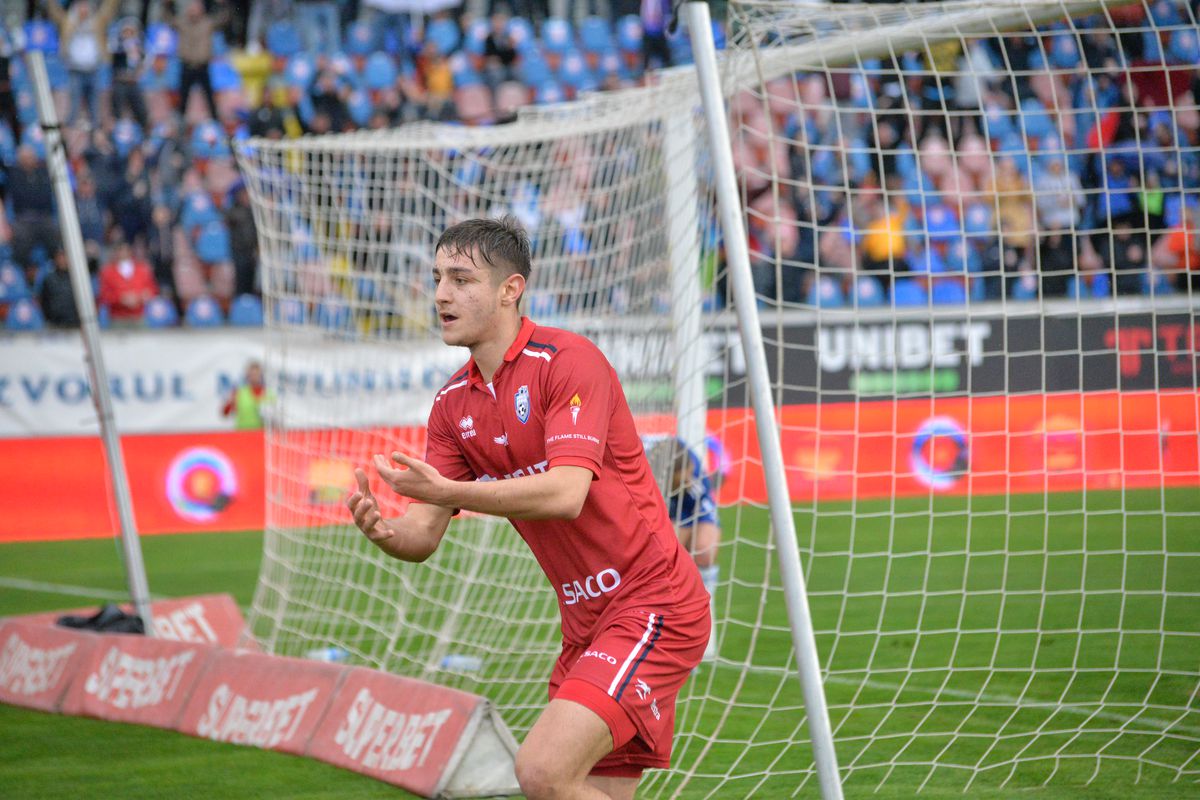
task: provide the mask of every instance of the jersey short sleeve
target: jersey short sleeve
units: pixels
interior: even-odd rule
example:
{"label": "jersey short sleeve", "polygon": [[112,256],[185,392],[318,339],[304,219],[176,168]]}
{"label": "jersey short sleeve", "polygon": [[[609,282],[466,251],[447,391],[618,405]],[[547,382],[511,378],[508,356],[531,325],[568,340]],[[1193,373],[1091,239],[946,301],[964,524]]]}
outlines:
{"label": "jersey short sleeve", "polygon": [[444,407],[436,403],[430,414],[428,422],[425,461],[436,469],[444,477],[457,481],[469,481],[476,477],[459,444],[456,432],[443,411]]}
{"label": "jersey short sleeve", "polygon": [[550,467],[566,465],[587,467],[598,477],[602,467],[609,423],[613,412],[613,379],[610,365],[599,351],[588,347],[573,347],[559,352],[552,362],[545,386],[545,422],[546,456]]}

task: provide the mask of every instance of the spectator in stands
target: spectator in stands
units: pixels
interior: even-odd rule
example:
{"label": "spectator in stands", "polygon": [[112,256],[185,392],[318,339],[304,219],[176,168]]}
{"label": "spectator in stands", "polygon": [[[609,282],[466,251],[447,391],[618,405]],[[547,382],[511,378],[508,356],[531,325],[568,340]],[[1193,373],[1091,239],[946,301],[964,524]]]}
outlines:
{"label": "spectator in stands", "polygon": [[877,277],[884,292],[890,291],[892,279],[896,273],[908,271],[905,259],[906,243],[904,234],[906,221],[910,219],[911,213],[907,202],[901,194],[868,193],[863,196],[861,202],[861,217],[866,221],[861,254],[861,269],[867,274]]}
{"label": "spectator in stands", "polygon": [[255,223],[249,197],[244,183],[239,181],[229,190],[230,202],[224,213],[226,224],[228,228],[235,274],[235,296],[257,293],[258,277],[258,243]]}
{"label": "spectator in stands", "polygon": [[[338,132],[346,128],[350,119],[347,101],[351,92],[350,86],[341,81],[333,70],[328,68],[320,71],[310,90],[313,114],[309,124],[310,133]],[[325,116],[329,126],[318,130],[315,121],[318,116]]]}
{"label": "spectator in stands", "polygon": [[137,324],[142,321],[146,302],[158,293],[157,284],[150,266],[143,261],[136,259],[128,242],[118,239],[114,246],[113,259],[100,269],[99,280],[98,305],[108,308],[113,325],[126,325]]}
{"label": "spectator in stands", "polygon": [[1120,222],[1111,233],[1101,232],[1098,236],[1098,255],[1102,264],[1114,274],[1117,295],[1133,295],[1142,294],[1147,276],[1148,260],[1148,251],[1144,232],[1135,235],[1128,222]]}
{"label": "spectator in stands", "polygon": [[126,113],[131,114],[141,128],[146,129],[148,121],[146,106],[139,83],[145,60],[145,54],[141,32],[135,19],[129,18],[121,22],[112,53],[112,77],[111,100],[113,119],[119,119]]}
{"label": "spectator in stands", "polygon": [[53,257],[54,269],[45,276],[40,289],[38,300],[46,323],[53,327],[79,327],[80,319],[75,299],[66,252],[60,247],[55,250]]}
{"label": "spectator in stands", "polygon": [[32,146],[24,145],[18,148],[16,168],[9,173],[7,191],[9,204],[11,208],[13,237],[12,242],[14,260],[31,275],[36,271],[37,264],[33,260],[34,250],[42,247],[47,258],[60,247],[54,196],[48,170]]}
{"label": "spectator in stands", "polygon": [[516,48],[508,29],[510,18],[508,8],[503,5],[497,5],[490,18],[490,25],[488,34],[484,44],[484,73],[493,88],[501,83],[515,78],[515,66],[518,56]]}
{"label": "spectator in stands", "polygon": [[118,191],[111,209],[114,222],[120,228],[124,241],[131,243],[144,242],[150,228],[152,208],[152,188],[149,172],[146,167],[146,159],[140,147],[130,151],[123,174],[119,176]]}
{"label": "spectator in stands", "polygon": [[275,100],[275,92],[269,88],[264,92],[261,105],[250,113],[249,128],[251,136],[275,139],[283,138],[285,130],[285,120],[284,111],[277,106]]}
{"label": "spectator in stands", "polygon": [[1194,205],[1184,205],[1180,223],[1159,237],[1152,248],[1152,266],[1155,271],[1176,273],[1175,284],[1182,289],[1187,289],[1189,285],[1195,291],[1200,291],[1200,208]]}
{"label": "spectator in stands", "polygon": [[160,294],[169,298],[176,303],[178,312],[181,317],[184,310],[179,306],[174,274],[175,249],[174,242],[174,232],[171,213],[168,207],[160,204],[154,206],[151,216],[151,223],[147,236],[146,251]]}
{"label": "spectator in stands", "polygon": [[193,87],[199,86],[205,95],[211,118],[217,120],[219,116],[214,92],[209,75],[209,65],[212,58],[212,41],[214,32],[224,25],[230,16],[228,0],[217,0],[215,13],[206,12],[204,0],[189,0],[182,18],[176,13],[174,0],[166,0],[164,7],[164,19],[176,29],[178,38],[177,53],[182,66],[179,93],[179,113],[186,117],[189,96]]}
{"label": "spectator in stands", "polygon": [[271,395],[265,386],[262,366],[260,362],[253,360],[246,364],[243,383],[233,390],[221,410],[223,417],[233,417],[236,430],[252,430],[261,429],[264,424],[262,407],[270,401]]}
{"label": "spectator in stands", "polygon": [[104,0],[99,9],[94,11],[90,0],[73,0],[68,9],[64,9],[58,0],[44,0],[46,11],[59,29],[60,56],[69,73],[71,106],[68,115],[68,124],[75,124],[82,104],[87,106],[85,125],[97,125],[100,121],[97,97],[99,91],[98,78],[107,58],[107,29],[117,9],[119,0]]}
{"label": "spectator in stands", "polygon": [[671,20],[671,0],[641,0],[641,16],[643,31],[642,45],[643,49],[643,70],[670,67],[673,62],[671,50],[667,37],[667,28]]}
{"label": "spectator in stands", "polygon": [[1033,264],[1036,225],[1032,193],[1028,182],[1018,169],[1015,160],[1009,156],[997,161],[994,177],[987,193],[996,197],[1004,270],[1010,285],[1016,279],[1022,279],[1026,289],[1033,289],[1036,293]]}
{"label": "spectator in stands", "polygon": [[305,49],[310,53],[328,56],[339,50],[341,45],[341,28],[339,12],[334,2],[330,0],[293,0],[293,7],[304,41]]}
{"label": "spectator in stands", "polygon": [[1056,232],[1068,232],[1074,230],[1080,221],[1086,198],[1078,175],[1067,170],[1064,157],[1052,157],[1044,169],[1037,174],[1034,187],[1037,200],[1037,208],[1040,230],[1047,233]]}
{"label": "spectator in stands", "polygon": [[452,100],[454,86],[453,75],[447,59],[439,50],[435,42],[426,42],[417,60],[417,68],[424,91],[427,117],[434,120],[451,121],[456,117]]}
{"label": "spectator in stands", "polygon": [[10,61],[14,53],[13,45],[7,31],[0,29],[0,120],[4,121],[8,126],[14,142],[21,141],[22,127],[17,109],[10,71]]}
{"label": "spectator in stands", "polygon": [[95,273],[98,267],[103,243],[106,241],[106,214],[97,196],[95,183],[90,174],[85,171],[78,175],[75,194],[77,213],[90,273]]}

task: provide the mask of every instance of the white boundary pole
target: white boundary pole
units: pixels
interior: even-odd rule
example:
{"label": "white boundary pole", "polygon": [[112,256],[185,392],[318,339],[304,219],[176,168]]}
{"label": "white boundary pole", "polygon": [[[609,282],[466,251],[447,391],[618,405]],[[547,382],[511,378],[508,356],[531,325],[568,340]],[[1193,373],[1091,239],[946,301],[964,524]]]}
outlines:
{"label": "white boundary pole", "polygon": [[773,533],[778,554],[793,642],[813,745],[815,762],[823,800],[841,800],[843,796],[809,607],[788,490],[750,266],[747,243],[719,75],[708,6],[706,2],[687,2],[684,6],[710,137],[729,275],[747,367],[747,373],[767,489]]}
{"label": "white boundary pole", "polygon": [[99,425],[117,508],[127,584],[132,602],[138,615],[143,619],[146,635],[153,635],[154,628],[149,606],[149,589],[134,517],[130,491],[115,421],[108,378],[100,345],[96,310],[76,208],[69,177],[67,159],[42,53],[35,50],[25,52],[25,60],[34,89],[44,140],[48,168],[56,197],[60,228],[69,264],[74,297],[81,322],[81,330],[92,395],[97,410]]}

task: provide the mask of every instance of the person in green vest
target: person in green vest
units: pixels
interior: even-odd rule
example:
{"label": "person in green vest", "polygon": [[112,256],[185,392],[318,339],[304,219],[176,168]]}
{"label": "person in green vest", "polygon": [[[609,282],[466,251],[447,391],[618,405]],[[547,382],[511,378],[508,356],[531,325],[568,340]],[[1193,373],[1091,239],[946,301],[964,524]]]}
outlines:
{"label": "person in green vest", "polygon": [[269,401],[271,394],[265,387],[262,365],[258,360],[251,360],[246,367],[243,383],[234,388],[222,410],[222,416],[227,417],[233,416],[236,430],[251,430],[263,428],[262,405]]}

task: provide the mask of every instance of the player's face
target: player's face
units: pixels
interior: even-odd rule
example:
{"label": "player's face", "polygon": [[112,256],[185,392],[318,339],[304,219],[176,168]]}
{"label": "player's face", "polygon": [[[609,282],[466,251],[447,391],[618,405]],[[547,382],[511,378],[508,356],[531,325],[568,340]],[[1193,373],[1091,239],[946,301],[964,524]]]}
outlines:
{"label": "player's face", "polygon": [[433,275],[435,286],[435,300],[444,342],[449,345],[471,347],[485,342],[500,330],[499,319],[505,309],[503,283],[497,283],[495,272],[481,259],[472,259],[468,254],[440,251],[436,254]]}

